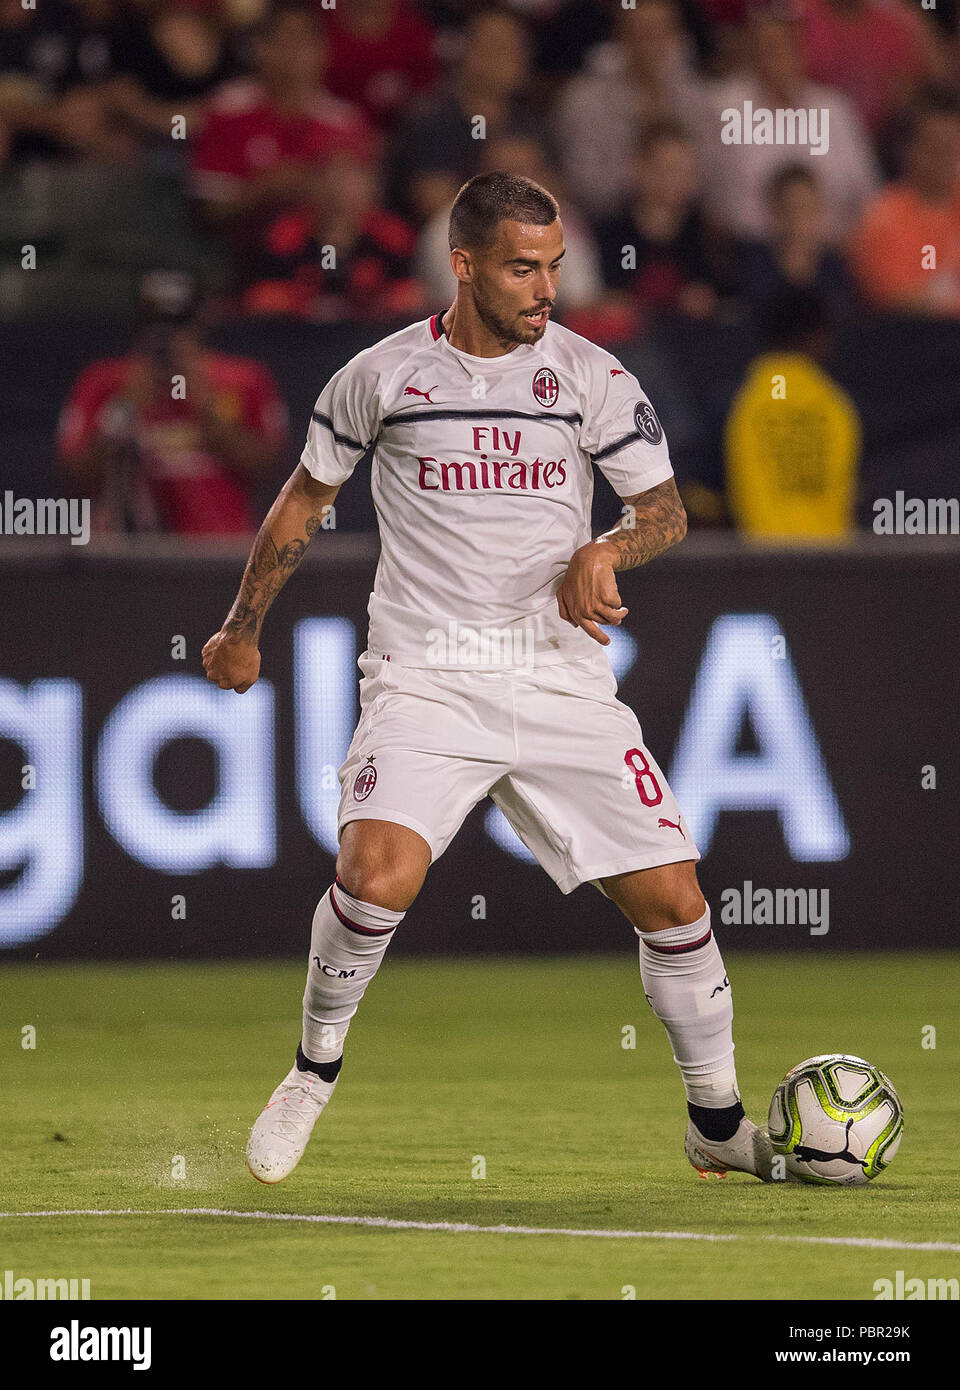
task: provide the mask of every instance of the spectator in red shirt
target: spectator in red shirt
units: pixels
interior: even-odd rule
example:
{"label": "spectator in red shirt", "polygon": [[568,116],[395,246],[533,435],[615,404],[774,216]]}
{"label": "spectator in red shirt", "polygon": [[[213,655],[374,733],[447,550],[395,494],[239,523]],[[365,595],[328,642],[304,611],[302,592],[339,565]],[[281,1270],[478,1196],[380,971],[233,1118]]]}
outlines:
{"label": "spectator in red shirt", "polygon": [[413,271],[415,233],[406,221],[381,207],[375,171],[369,163],[341,154],[326,164],[319,178],[316,197],[309,207],[278,214],[268,229],[260,255],[252,269],[252,282],[242,295],[241,304],[245,312],[288,314],[319,322],[352,319],[377,322],[427,311],[422,288]]}
{"label": "spectator in red shirt", "polygon": [[352,0],[351,4],[321,11],[329,53],[327,84],[333,95],[359,103],[373,124],[382,129],[392,125],[416,95],[432,88],[436,73],[433,29],[409,0]]}
{"label": "spectator in red shirt", "polygon": [[208,351],[203,347],[196,289],[191,277],[172,272],[150,272],[141,284],[141,326],[132,350],[126,357],[93,362],[77,377],[61,415],[58,439],[59,464],[76,490],[94,498],[97,531],[168,531],[184,535],[249,534],[257,527],[251,496],[255,482],[278,458],[286,436],[286,410],[269,371],[252,360]]}
{"label": "spectator in red shirt", "polygon": [[222,234],[233,254],[241,282],[250,280],[246,262],[261,249],[266,229],[280,209],[308,208],[317,196],[323,164],[337,154],[348,153],[363,159],[376,158],[379,142],[360,109],[330,94],[321,83],[328,53],[310,0],[291,0],[268,12],[255,43],[257,77],[225,84],[210,100],[192,154],[193,184],[207,227]]}
{"label": "spectator in red shirt", "polygon": [[801,0],[807,71],[810,80],[840,89],[850,98],[869,131],[876,136],[886,119],[911,99],[918,82],[937,76],[939,67],[933,37],[919,14],[888,0]]}

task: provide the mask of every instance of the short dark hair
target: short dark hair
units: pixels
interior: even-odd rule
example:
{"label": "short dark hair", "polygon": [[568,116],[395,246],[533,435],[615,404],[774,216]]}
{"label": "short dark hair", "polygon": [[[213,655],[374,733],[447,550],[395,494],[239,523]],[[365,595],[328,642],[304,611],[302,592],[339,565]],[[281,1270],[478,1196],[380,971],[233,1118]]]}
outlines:
{"label": "short dark hair", "polygon": [[499,222],[506,219],[537,226],[548,226],[559,217],[559,207],[555,198],[545,188],[528,178],[496,171],[475,175],[459,190],[450,214],[449,225],[449,244],[451,250],[457,247],[478,251],[488,250],[496,241]]}

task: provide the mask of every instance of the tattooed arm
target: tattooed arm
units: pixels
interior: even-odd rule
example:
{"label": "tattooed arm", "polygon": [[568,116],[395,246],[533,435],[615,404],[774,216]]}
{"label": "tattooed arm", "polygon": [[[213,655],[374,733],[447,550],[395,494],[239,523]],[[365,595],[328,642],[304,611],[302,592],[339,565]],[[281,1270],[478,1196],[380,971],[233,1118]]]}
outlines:
{"label": "tattooed arm", "polygon": [[298,564],[338,493],[339,487],[319,483],[300,464],[285,484],[260,528],[247,563],[237,597],[220,631],[210,638],[203,648],[202,657],[207,678],[222,688],[243,693],[258,679],[260,666],[259,637],[266,613],[275,597]]}
{"label": "tattooed arm", "polygon": [[575,552],[557,593],[560,616],[575,627],[579,626],[601,645],[609,645],[610,639],[597,624],[619,625],[628,610],[621,605],[615,574],[644,564],[683,539],[686,532],[686,514],[672,477],[645,492],[623,499],[627,512],[618,526],[596,538]]}

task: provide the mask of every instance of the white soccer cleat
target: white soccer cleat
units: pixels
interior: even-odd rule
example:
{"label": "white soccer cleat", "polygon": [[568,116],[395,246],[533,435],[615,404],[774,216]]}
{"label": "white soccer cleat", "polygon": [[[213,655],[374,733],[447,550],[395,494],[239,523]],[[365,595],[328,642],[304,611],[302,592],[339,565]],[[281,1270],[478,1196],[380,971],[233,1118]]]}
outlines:
{"label": "white soccer cleat", "polygon": [[722,1142],[706,1139],[689,1119],[684,1146],[685,1155],[703,1179],[713,1175],[723,1179],[730,1170],[751,1173],[767,1183],[773,1181],[773,1149],[768,1133],[744,1117],[734,1135],[728,1140]]}
{"label": "white soccer cleat", "polygon": [[314,1072],[304,1072],[294,1066],[274,1092],[252,1128],[246,1151],[247,1166],[254,1177],[264,1184],[277,1184],[293,1171],[303,1154],[315,1124],[330,1099],[338,1079],[327,1083]]}

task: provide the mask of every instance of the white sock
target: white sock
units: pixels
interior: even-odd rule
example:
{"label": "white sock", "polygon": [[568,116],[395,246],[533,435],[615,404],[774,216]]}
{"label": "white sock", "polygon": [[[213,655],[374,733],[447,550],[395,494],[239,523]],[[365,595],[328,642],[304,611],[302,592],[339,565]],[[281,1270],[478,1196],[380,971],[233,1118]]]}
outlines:
{"label": "white sock", "polygon": [[357,900],[337,880],[320,901],[314,914],[306,986],[303,1000],[302,1049],[307,1058],[316,1063],[334,1062],[342,1055],[345,1036],[367,986],[379,967],[395,929],[406,914]]}
{"label": "white sock", "polygon": [[691,924],[654,932],[638,932],[641,979],[654,1012],[664,1025],[683,1078],[687,1100],[696,1105],[716,1109],[735,1105],[739,1100],[734,1059],[732,995],[720,952],[710,926],[709,906],[701,918]]}

